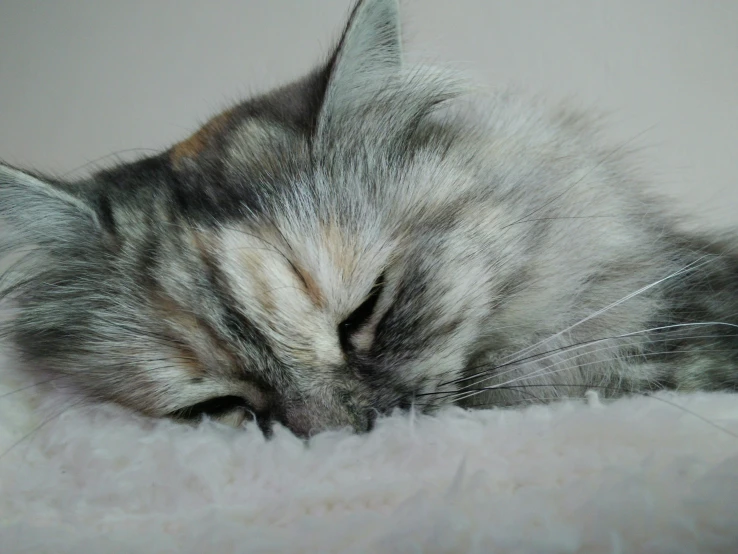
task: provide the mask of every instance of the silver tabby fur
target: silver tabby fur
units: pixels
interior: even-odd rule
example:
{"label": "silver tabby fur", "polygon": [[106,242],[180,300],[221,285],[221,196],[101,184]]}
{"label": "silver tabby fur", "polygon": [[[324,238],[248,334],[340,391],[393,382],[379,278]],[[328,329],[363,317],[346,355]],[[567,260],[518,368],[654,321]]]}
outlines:
{"label": "silver tabby fur", "polygon": [[191,419],[208,414],[235,425],[254,417],[265,431],[277,420],[300,435],[342,426],[368,430],[377,414],[413,407],[429,412],[450,401],[469,406],[510,405],[582,394],[590,386],[609,394],[659,389],[735,389],[738,383],[738,262],[729,247],[714,239],[683,235],[648,197],[629,170],[625,146],[607,146],[585,116],[561,108],[552,110],[506,93],[482,94],[444,72],[405,66],[396,0],[359,1],[331,58],[302,80],[238,105],[210,121],[196,134],[159,155],[107,169],[79,182],[65,182],[0,165],[0,214],[5,224],[0,245],[12,263],[1,281],[4,294],[18,305],[17,315],[6,327],[29,369],[48,372],[90,399],[115,402],[152,416]]}

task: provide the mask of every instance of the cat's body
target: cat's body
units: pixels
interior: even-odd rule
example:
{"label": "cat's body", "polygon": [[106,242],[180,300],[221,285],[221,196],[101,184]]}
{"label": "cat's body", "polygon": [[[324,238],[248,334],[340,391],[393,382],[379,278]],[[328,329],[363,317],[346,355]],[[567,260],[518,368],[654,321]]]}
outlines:
{"label": "cat's body", "polygon": [[390,0],[366,0],[358,4],[340,44],[329,62],[302,80],[238,106],[212,120],[196,134],[161,155],[106,170],[78,183],[52,182],[0,167],[0,215],[11,225],[0,243],[6,252],[36,246],[7,273],[3,285],[21,307],[9,330],[29,365],[62,377],[90,398],[114,401],[154,416],[192,417],[208,412],[236,424],[253,413],[264,428],[276,419],[300,434],[343,425],[367,430],[376,414],[413,406],[429,410],[454,400],[464,405],[504,405],[578,395],[595,386],[607,394],[665,387],[683,389],[736,389],[738,378],[738,258],[714,241],[680,235],[629,173],[625,147],[606,147],[584,118],[564,109],[551,111],[504,93],[486,97],[470,107],[463,86],[441,74],[403,66],[396,3]]}

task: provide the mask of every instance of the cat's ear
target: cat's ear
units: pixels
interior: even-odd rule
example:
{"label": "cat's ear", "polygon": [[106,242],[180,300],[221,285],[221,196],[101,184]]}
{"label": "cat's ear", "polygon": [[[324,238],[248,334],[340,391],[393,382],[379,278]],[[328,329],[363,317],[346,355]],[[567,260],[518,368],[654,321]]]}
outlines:
{"label": "cat's ear", "polygon": [[0,250],[9,250],[31,244],[42,246],[81,243],[99,233],[100,227],[96,213],[88,201],[80,195],[75,193],[69,186],[40,178],[10,167],[0,164],[0,220],[2,227],[0,238]]}
{"label": "cat's ear", "polygon": [[330,73],[320,114],[325,117],[350,102],[359,90],[373,82],[377,83],[387,76],[399,71],[402,61],[401,27],[398,0],[360,0],[354,8],[330,63]]}

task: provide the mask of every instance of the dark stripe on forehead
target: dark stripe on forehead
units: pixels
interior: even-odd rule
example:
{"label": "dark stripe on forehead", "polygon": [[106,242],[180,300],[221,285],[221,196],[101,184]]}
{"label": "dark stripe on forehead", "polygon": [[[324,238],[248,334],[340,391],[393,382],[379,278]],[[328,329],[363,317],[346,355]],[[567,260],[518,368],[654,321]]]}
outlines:
{"label": "dark stripe on forehead", "polygon": [[208,279],[214,293],[223,309],[222,320],[224,325],[236,340],[255,349],[265,360],[274,359],[274,354],[264,334],[243,314],[237,308],[238,304],[231,290],[226,277],[202,239],[196,235],[196,241],[200,256],[208,272]]}

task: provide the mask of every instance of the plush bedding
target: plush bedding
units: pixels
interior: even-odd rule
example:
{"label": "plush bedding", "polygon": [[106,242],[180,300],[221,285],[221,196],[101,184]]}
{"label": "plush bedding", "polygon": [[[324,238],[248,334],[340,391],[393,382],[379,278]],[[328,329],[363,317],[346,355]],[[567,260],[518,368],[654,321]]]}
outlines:
{"label": "plush bedding", "polygon": [[586,401],[525,408],[469,412],[453,408],[433,417],[399,415],[381,420],[374,432],[361,437],[345,432],[322,433],[306,444],[279,427],[269,442],[253,427],[241,432],[206,422],[196,428],[136,418],[116,408],[73,406],[78,400],[46,385],[13,392],[33,382],[3,359],[0,386],[0,553],[115,553],[418,552],[543,553],[576,552],[738,552],[738,396],[726,394],[669,395],[631,398],[605,404],[591,393]]}

